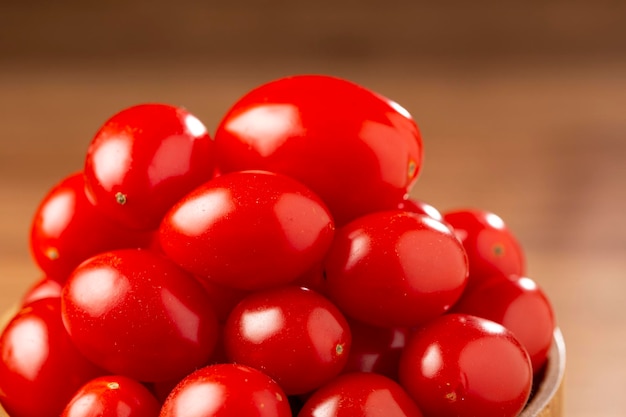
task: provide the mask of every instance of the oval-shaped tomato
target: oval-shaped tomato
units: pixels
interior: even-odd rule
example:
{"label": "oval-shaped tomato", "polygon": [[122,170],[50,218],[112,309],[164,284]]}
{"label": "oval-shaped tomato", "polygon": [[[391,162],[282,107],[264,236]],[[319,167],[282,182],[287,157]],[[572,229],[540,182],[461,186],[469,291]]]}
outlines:
{"label": "oval-shaped tomato", "polygon": [[312,391],[339,374],[347,362],[351,344],[351,335],[349,325],[339,310],[328,299],[313,291],[299,287],[284,287],[254,293],[243,299],[230,314],[224,329],[224,338],[227,355],[231,361],[251,366],[262,371],[277,381],[288,395],[302,394]]}
{"label": "oval-shaped tomato", "polygon": [[30,247],[32,255],[39,266],[49,277],[63,283],[78,264],[92,256],[105,251],[122,248],[144,247],[148,245],[151,238],[150,233],[131,230],[112,220],[99,211],[85,196],[85,184],[83,174],[79,172],[70,175],[52,188],[41,202],[33,218],[30,233]]}
{"label": "oval-shaped tomato", "polygon": [[411,336],[401,357],[399,371],[400,383],[426,415],[442,417],[516,417],[527,403],[532,385],[533,374],[529,356],[525,349],[509,330],[494,322],[470,315],[458,314],[447,314],[433,320]]}
{"label": "oval-shaped tomato", "polygon": [[373,373],[364,373],[356,372],[339,376],[322,387],[312,394],[299,413],[297,417],[422,417],[421,411],[399,384],[386,377]]}
{"label": "oval-shaped tomato", "polygon": [[8,414],[13,417],[58,417],[76,390],[89,380],[103,374],[102,370],[82,356],[73,344],[64,328],[61,317],[61,302],[59,297],[36,300],[21,309],[8,324],[0,338],[0,402]]}
{"label": "oval-shaped tomato", "polygon": [[388,211],[366,215],[337,230],[336,236],[325,262],[327,280],[325,289],[328,295],[347,316],[371,325],[385,327],[411,327],[419,325],[447,311],[461,297],[467,278],[467,258],[460,242],[446,225],[428,216],[401,211]]}
{"label": "oval-shaped tomato", "polygon": [[246,290],[254,290],[290,283],[322,261],[332,241],[334,233],[334,223],[325,205],[315,194],[302,184],[283,175],[259,171],[248,171],[225,174],[206,183],[185,197],[168,212],[159,230],[161,248],[168,257],[201,279],[207,280],[225,286]]}
{"label": "oval-shaped tomato", "polygon": [[185,109],[167,104],[142,104],[127,108],[114,115],[102,125],[89,146],[84,167],[88,197],[107,215],[130,227],[138,229],[156,229],[164,213],[179,199],[194,188],[213,177],[215,169],[214,145],[203,123]]}
{"label": "oval-shaped tomato", "polygon": [[76,392],[63,411],[60,417],[158,417],[161,405],[145,386],[133,379],[118,375],[109,375],[94,379],[85,384]]}
{"label": "oval-shaped tomato", "polygon": [[163,405],[160,417],[241,417],[245,416],[266,417],[291,417],[291,412],[286,394],[275,381],[263,373],[253,368],[237,364],[218,364],[202,368],[194,372],[182,380],[174,389],[168,397]]}
{"label": "oval-shaped tomato", "polygon": [[366,213],[390,208],[405,195],[418,177],[422,160],[422,142],[418,127],[408,112],[398,104],[361,86],[339,78],[322,75],[302,75],[284,78],[262,85],[243,96],[226,114],[215,133],[219,169],[223,172],[258,169],[282,173],[301,181],[319,195],[329,207],[337,223],[341,225]]}
{"label": "oval-shaped tomato", "polygon": [[97,364],[112,373],[130,377],[142,381],[170,380],[182,376],[207,363],[215,346],[219,327],[208,297],[199,283],[169,260],[145,250],[138,249],[107,252],[91,258],[80,265],[69,278],[62,293],[64,323],[74,343],[83,354]]}
{"label": "oval-shaped tomato", "polygon": [[511,277],[495,276],[495,277],[470,290],[465,292],[459,301],[453,308],[454,312],[469,314],[485,318],[501,324],[513,333],[524,346],[529,353],[533,367],[533,371],[537,373],[546,362],[548,353],[552,343],[555,326],[555,316],[550,300],[536,282],[527,277]]}
{"label": "oval-shaped tomato", "polygon": [[472,288],[494,275],[503,275],[507,276],[514,275],[521,276],[525,275],[525,258],[522,248],[514,235],[499,216],[489,211],[473,209],[461,209],[443,213],[445,221],[452,226],[457,236],[462,242],[468,256],[469,270],[468,289]]}

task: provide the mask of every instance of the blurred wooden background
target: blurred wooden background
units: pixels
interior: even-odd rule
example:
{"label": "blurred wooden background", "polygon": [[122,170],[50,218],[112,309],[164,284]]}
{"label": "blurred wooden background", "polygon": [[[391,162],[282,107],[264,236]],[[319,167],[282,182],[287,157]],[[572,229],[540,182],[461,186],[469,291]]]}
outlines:
{"label": "blurred wooden background", "polygon": [[241,1],[237,2],[189,0],[177,2],[162,0],[111,0],[104,2],[65,1],[49,2],[41,0],[18,1],[3,0],[0,30],[0,50],[4,59],[43,59],[57,61],[91,60],[96,61],[152,59],[158,63],[180,58],[214,64],[218,61],[248,61],[254,55],[258,60],[284,58],[356,61],[388,58],[411,59],[495,60],[520,55],[549,58],[568,56],[621,56],[626,47],[624,23],[626,3],[619,1],[593,1],[567,0],[512,2],[448,0],[444,2],[393,0],[383,2],[374,0],[319,0],[315,2],[277,0]]}
{"label": "blurred wooden background", "polygon": [[413,194],[444,210],[461,206],[478,206],[500,213],[526,247],[530,276],[540,282],[553,300],[568,347],[566,414],[570,416],[626,416],[626,315],[623,310],[626,283],[626,1],[489,2],[452,0],[443,2],[350,0],[341,2],[262,1],[252,2],[168,1],[46,2],[1,0],[0,5],[0,309],[7,309],[39,274],[28,254],[27,235],[31,216],[46,190],[69,172],[81,168],[87,144],[101,122],[123,107],[152,100],[185,105],[213,130],[230,104],[252,87],[283,75],[318,72],[347,77],[398,101],[412,113],[423,131],[426,153],[425,167]]}

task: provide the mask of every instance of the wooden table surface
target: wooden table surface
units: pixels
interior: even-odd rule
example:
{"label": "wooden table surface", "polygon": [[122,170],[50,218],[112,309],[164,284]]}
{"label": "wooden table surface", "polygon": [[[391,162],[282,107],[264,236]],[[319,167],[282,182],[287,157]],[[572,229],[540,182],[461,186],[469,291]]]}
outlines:
{"label": "wooden table surface", "polygon": [[464,206],[484,207],[501,215],[526,248],[530,276],[540,283],[552,299],[567,345],[566,416],[626,416],[626,315],[624,311],[626,277],[626,66],[622,63],[468,67],[418,65],[398,67],[373,63],[361,66],[327,62],[285,63],[279,65],[166,67],[153,65],[66,68],[0,67],[0,311],[10,308],[30,283],[41,276],[30,258],[27,241],[30,218],[46,190],[67,174],[82,167],[85,148],[101,122],[120,109],[136,103],[158,101],[187,106],[212,130],[231,103],[253,86],[283,75],[305,72],[331,73],[354,80],[398,101],[412,113],[422,129],[426,153],[424,170],[412,194],[444,210]]}

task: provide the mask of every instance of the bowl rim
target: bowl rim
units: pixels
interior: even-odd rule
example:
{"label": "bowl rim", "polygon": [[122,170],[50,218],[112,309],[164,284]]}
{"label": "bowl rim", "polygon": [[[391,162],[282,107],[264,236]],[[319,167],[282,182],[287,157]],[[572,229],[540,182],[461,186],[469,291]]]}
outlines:
{"label": "bowl rim", "polygon": [[557,326],[553,333],[553,341],[548,356],[544,377],[534,396],[518,417],[537,417],[546,410],[557,394],[563,383],[566,361],[566,351],[564,339],[561,330]]}

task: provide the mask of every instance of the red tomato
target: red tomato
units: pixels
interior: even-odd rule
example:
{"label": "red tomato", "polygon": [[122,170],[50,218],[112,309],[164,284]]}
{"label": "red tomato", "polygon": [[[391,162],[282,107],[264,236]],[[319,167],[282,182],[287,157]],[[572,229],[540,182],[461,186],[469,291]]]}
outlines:
{"label": "red tomato", "polygon": [[185,378],[176,386],[163,405],[160,417],[241,417],[245,416],[266,417],[292,417],[287,397],[278,384],[269,377],[258,370],[240,364],[219,364],[201,368]]}
{"label": "red tomato", "polygon": [[319,195],[328,205],[337,223],[342,224],[369,212],[387,209],[402,198],[417,179],[422,160],[422,140],[417,126],[408,112],[396,103],[363,87],[342,79],[320,75],[300,75],[276,80],[252,90],[236,102],[220,123],[215,135],[220,171],[227,172],[252,169],[259,169],[282,173],[301,181]]}
{"label": "red tomato", "polygon": [[21,305],[23,307],[32,302],[40,299],[49,298],[58,298],[61,296],[62,286],[58,281],[45,277],[31,285],[23,295]]}
{"label": "red tomato", "polygon": [[305,186],[286,176],[260,171],[249,171],[225,174],[206,183],[180,201],[166,216],[159,230],[161,247],[165,254],[181,266],[198,277],[225,286],[246,290],[255,290],[289,283],[321,262],[331,244],[334,233],[334,225],[328,210],[320,199]]}
{"label": "red tomato", "polygon": [[170,261],[146,250],[115,250],[98,255],[81,264],[70,277],[62,293],[64,323],[73,341],[84,355],[111,373],[127,376],[142,381],[155,381],[172,379],[185,375],[208,361],[216,344],[218,324],[209,299],[200,284]]}
{"label": "red tomato", "polygon": [[215,167],[214,145],[204,125],[194,116],[182,108],[164,104],[143,104],[124,109],[105,122],[93,138],[87,153],[84,169],[88,196],[109,216],[135,229],[151,229],[156,228],[165,212],[184,195],[213,176]]}
{"label": "red tomato", "polygon": [[311,391],[339,374],[346,363],[351,345],[351,336],[348,324],[339,310],[326,298],[308,289],[297,287],[284,287],[255,293],[243,299],[235,308],[227,320],[224,331],[225,346],[228,358],[234,362],[251,366],[262,371],[277,381],[288,395],[301,394]]}
{"label": "red tomato", "polygon": [[453,227],[456,235],[462,242],[467,254],[469,263],[469,271],[468,288],[472,288],[494,275],[500,274],[507,276],[514,275],[521,276],[525,275],[525,260],[523,251],[519,243],[500,217],[493,213],[482,210],[458,210],[444,212],[444,220]]}
{"label": "red tomato", "polygon": [[447,311],[460,297],[467,279],[467,259],[461,244],[446,225],[428,216],[400,211],[374,213],[360,218],[338,230],[332,246],[326,259],[327,294],[346,315],[368,324],[383,327],[411,327],[419,325]]}
{"label": "red tomato", "polygon": [[552,342],[555,325],[555,316],[549,299],[540,287],[531,279],[527,277],[506,277],[498,276],[483,283],[464,294],[453,310],[459,313],[465,313],[485,318],[501,324],[513,333],[524,346],[529,353],[533,367],[533,371],[537,373],[545,363]]}
{"label": "red tomato", "polygon": [[401,357],[399,372],[400,383],[426,415],[441,417],[515,417],[523,409],[530,394],[533,374],[529,356],[524,348],[511,332],[495,322],[469,315],[449,314],[433,320],[411,336]]}
{"label": "red tomato", "polygon": [[129,230],[105,216],[88,200],[85,194],[85,185],[82,173],[76,173],[67,177],[49,191],[38,207],[32,222],[30,234],[30,247],[32,255],[42,270],[51,278],[63,283],[78,264],[90,257],[104,251],[130,247],[142,247],[148,244],[151,235]]}
{"label": "red tomato", "polygon": [[134,380],[123,376],[115,375],[101,377],[91,380],[78,390],[62,412],[61,417],[159,417],[161,405],[145,386]]}
{"label": "red tomato", "polygon": [[418,214],[422,214],[427,215],[439,221],[443,221],[443,216],[438,209],[431,205],[421,200],[413,198],[407,197],[401,201],[397,208],[405,211],[412,212]]}
{"label": "red tomato", "polygon": [[342,373],[353,372],[372,372],[384,375],[394,380],[398,379],[398,368],[400,357],[406,342],[409,336],[409,329],[397,327],[395,328],[375,327],[353,320],[349,320],[350,328],[352,336],[352,344],[348,357],[348,361]]}
{"label": "red tomato", "polygon": [[13,417],[58,417],[76,390],[89,380],[104,373],[79,353],[72,343],[63,326],[61,318],[61,298],[45,298],[31,303],[21,309],[6,327],[0,338],[0,402],[8,414]]}
{"label": "red tomato", "polygon": [[421,411],[404,390],[394,381],[384,376],[372,373],[352,373],[339,376],[319,389],[308,399],[299,413],[297,417],[422,417]]}

